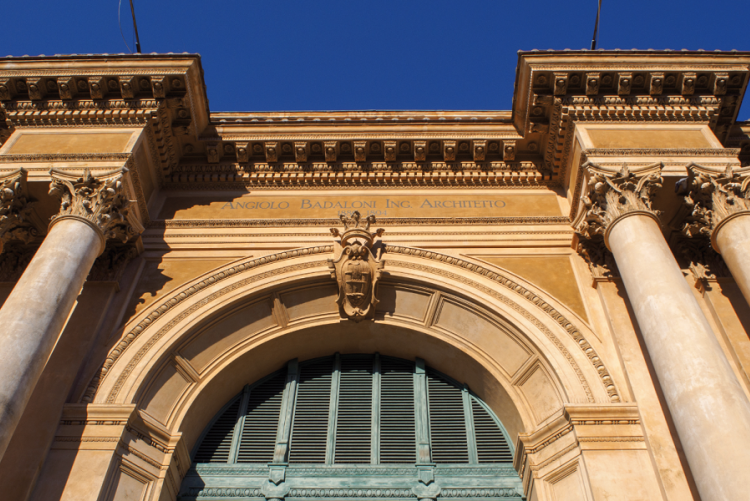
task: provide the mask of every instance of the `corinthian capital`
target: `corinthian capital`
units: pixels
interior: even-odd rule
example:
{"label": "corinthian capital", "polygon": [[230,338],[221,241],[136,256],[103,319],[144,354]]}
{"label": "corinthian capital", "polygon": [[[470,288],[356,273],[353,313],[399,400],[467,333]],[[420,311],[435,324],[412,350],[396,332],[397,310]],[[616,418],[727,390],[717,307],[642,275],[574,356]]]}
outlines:
{"label": "corinthian capital", "polygon": [[750,212],[750,167],[737,170],[728,165],[724,172],[716,172],[692,162],[688,167],[688,177],[679,181],[676,186],[676,192],[683,195],[684,206],[687,210],[681,225],[682,233],[689,237],[700,236],[710,236],[717,227],[727,218],[735,214],[743,212]]}
{"label": "corinthian capital", "polygon": [[581,167],[588,173],[588,183],[581,200],[582,205],[574,226],[580,238],[588,240],[604,237],[607,230],[620,217],[635,212],[646,212],[656,217],[660,214],[652,208],[652,201],[657,189],[662,186],[661,163],[652,164],[633,173],[624,163],[620,171],[615,172],[605,170],[594,164],[588,162]]}
{"label": "corinthian capital", "polygon": [[27,173],[24,169],[19,169],[6,175],[0,177],[0,252],[2,252],[5,243],[11,240],[20,240],[27,244],[40,233],[32,222],[34,201],[29,198],[26,185]]}
{"label": "corinthian capital", "polygon": [[49,194],[61,197],[61,207],[59,213],[52,218],[52,224],[61,219],[70,217],[82,219],[101,232],[104,239],[115,239],[125,242],[142,232],[143,228],[132,211],[134,203],[126,198],[123,185],[123,178],[128,172],[126,167],[100,176],[94,177],[87,168],[81,177],[56,170],[50,171],[52,179]]}

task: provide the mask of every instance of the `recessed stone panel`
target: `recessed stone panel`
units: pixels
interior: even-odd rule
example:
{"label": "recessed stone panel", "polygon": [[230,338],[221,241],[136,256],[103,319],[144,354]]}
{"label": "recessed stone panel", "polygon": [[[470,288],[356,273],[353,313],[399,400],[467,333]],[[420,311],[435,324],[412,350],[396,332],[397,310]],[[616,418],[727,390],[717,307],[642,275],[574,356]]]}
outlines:
{"label": "recessed stone panel", "polygon": [[155,379],[151,387],[144,398],[141,406],[150,415],[165,425],[173,408],[190,383],[177,371],[174,365],[170,362]]}
{"label": "recessed stone panel", "polygon": [[378,314],[382,314],[388,317],[402,317],[415,320],[420,322],[424,321],[427,310],[432,294],[427,292],[400,286],[379,284],[378,289],[378,296],[379,302],[377,308]]}
{"label": "recessed stone panel", "polygon": [[265,299],[243,308],[233,313],[205,329],[186,346],[180,350],[181,355],[192,364],[197,371],[201,372],[218,356],[237,344],[257,333],[277,325],[275,318],[272,314],[271,299]]}
{"label": "recessed stone panel", "polygon": [[448,300],[443,300],[439,307],[436,319],[435,325],[454,333],[464,338],[476,346],[481,348],[507,371],[509,375],[513,374],[528,360],[530,353],[520,342],[494,322],[461,304]]}
{"label": "recessed stone panel", "polygon": [[338,295],[338,290],[335,284],[299,289],[280,295],[282,301],[286,309],[290,321],[308,317],[318,316],[336,313],[338,312],[338,306],[335,301]]}

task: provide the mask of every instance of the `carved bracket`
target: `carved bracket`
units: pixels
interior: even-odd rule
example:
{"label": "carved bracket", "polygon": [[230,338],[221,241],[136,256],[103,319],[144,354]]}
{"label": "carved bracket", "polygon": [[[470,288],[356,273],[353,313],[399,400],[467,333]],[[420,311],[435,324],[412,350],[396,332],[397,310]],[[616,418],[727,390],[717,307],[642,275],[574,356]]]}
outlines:
{"label": "carved bracket", "polygon": [[385,230],[379,229],[373,233],[369,231],[370,225],[375,222],[375,216],[370,216],[362,222],[359,212],[355,210],[350,218],[341,214],[341,220],[344,224],[344,232],[340,233],[338,229],[330,228],[334,237],[340,237],[341,253],[337,259],[329,259],[329,265],[331,276],[337,281],[339,288],[339,294],[337,302],[343,315],[353,321],[358,322],[372,315],[378,302],[376,295],[376,287],[383,265],[380,259],[380,248],[375,249],[376,256],[373,252],[376,237],[381,237]]}
{"label": "carved bracket", "polygon": [[123,183],[124,176],[128,173],[128,169],[122,168],[95,178],[87,168],[81,176],[55,170],[50,171],[52,179],[49,194],[61,197],[61,207],[59,213],[52,218],[52,224],[65,217],[75,217],[83,219],[101,232],[104,239],[114,239],[125,242],[140,234],[144,229],[133,212],[134,202],[126,198]]}

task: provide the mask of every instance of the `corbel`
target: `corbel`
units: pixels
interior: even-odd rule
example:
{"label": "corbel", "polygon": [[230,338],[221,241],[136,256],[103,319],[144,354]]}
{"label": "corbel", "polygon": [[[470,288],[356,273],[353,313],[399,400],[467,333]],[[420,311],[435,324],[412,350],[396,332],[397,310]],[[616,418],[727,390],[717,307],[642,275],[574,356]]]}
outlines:
{"label": "corbel", "polygon": [[443,141],[443,157],[445,162],[455,161],[457,148],[456,145],[456,141],[452,140],[452,141],[445,140],[447,141]]}
{"label": "corbel", "polygon": [[132,99],[135,97],[136,89],[136,78],[133,76],[120,76],[118,80],[119,86],[120,91],[123,99]]}
{"label": "corbel", "polygon": [[631,72],[624,72],[618,74],[618,95],[629,95],[631,91],[633,81]]}
{"label": "corbel", "polygon": [[507,162],[515,160],[516,152],[516,140],[503,140],[503,160]]}
{"label": "corbel", "polygon": [[69,76],[70,77],[59,77],[57,80],[57,85],[59,93],[61,99],[68,100],[72,99],[76,96],[77,90],[76,84],[74,78]]}
{"label": "corbel", "polygon": [[294,148],[295,160],[300,163],[307,162],[308,154],[309,143],[305,141],[300,142],[294,142]]}
{"label": "corbel", "polygon": [[249,163],[249,142],[237,142],[235,149],[238,163]]}
{"label": "corbel", "polygon": [[487,140],[474,140],[472,147],[473,154],[473,158],[475,162],[486,160],[485,159],[487,148]]}
{"label": "corbel", "polygon": [[366,160],[367,142],[365,141],[354,141],[353,143],[354,153],[354,157],[356,162],[363,162]]}
{"label": "corbel", "polygon": [[206,148],[207,158],[208,163],[218,163],[221,156],[222,151],[219,143],[213,142],[215,143],[208,143]]}
{"label": "corbel", "polygon": [[28,91],[30,100],[42,100],[46,92],[46,88],[44,83],[44,79],[39,77],[33,78],[26,78],[26,84]]}
{"label": "corbel", "polygon": [[9,78],[0,79],[0,101],[7,101],[12,99],[16,92],[16,89],[14,88],[12,80]]}
{"label": "corbel", "polygon": [[729,73],[716,73],[714,76],[714,83],[713,94],[718,96],[719,95],[726,95],[727,89],[729,78]]}
{"label": "corbel", "polygon": [[105,82],[104,77],[100,76],[93,77],[88,77],[88,85],[92,100],[93,99],[103,99],[107,91]]}
{"label": "corbel", "polygon": [[650,95],[659,95],[663,92],[664,78],[664,73],[652,73],[650,77]]}
{"label": "corbel", "polygon": [[599,72],[586,73],[586,95],[590,96],[594,96],[598,94],[601,80]]}
{"label": "corbel", "polygon": [[683,95],[691,95],[695,92],[696,77],[696,73],[692,72],[683,73],[681,93]]}
{"label": "corbel", "polygon": [[279,146],[278,142],[265,142],[264,147],[266,162],[271,163],[277,162],[279,150]]}
{"label": "corbel", "polygon": [[395,161],[397,154],[397,141],[384,141],[384,154],[386,162],[391,161]]}
{"label": "corbel", "polygon": [[417,162],[422,162],[426,160],[427,148],[427,141],[414,141],[414,160]]}
{"label": "corbel", "polygon": [[167,85],[168,85],[166,76],[153,76],[150,83],[152,92],[154,98],[165,98],[166,96]]}
{"label": "corbel", "polygon": [[325,158],[326,162],[334,162],[337,160],[338,150],[339,144],[338,146],[338,141],[324,141],[324,150]]}
{"label": "corbel", "polygon": [[554,73],[554,95],[558,96],[567,94],[568,82],[569,84],[569,78],[567,73]]}

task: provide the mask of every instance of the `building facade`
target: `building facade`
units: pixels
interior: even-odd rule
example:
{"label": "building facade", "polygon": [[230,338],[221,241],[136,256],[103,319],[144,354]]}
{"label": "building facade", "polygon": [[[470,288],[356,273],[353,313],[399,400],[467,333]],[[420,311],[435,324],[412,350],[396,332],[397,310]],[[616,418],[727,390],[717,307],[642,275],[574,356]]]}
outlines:
{"label": "building facade", "polygon": [[0,482],[5,500],[375,500],[738,500],[750,493],[750,124],[737,119],[750,74],[749,52],[551,51],[519,54],[512,111],[467,111],[215,113],[209,110],[199,55],[163,55],[0,58]]}

